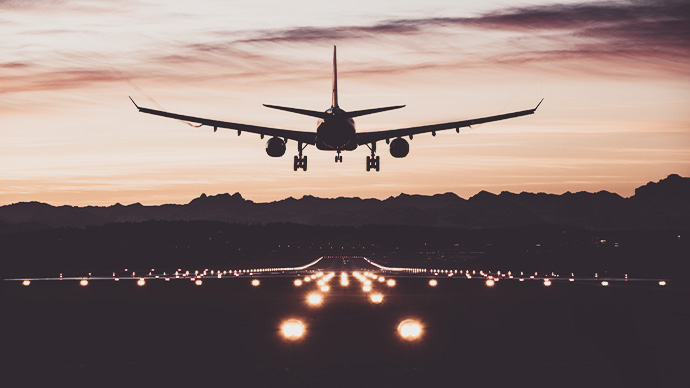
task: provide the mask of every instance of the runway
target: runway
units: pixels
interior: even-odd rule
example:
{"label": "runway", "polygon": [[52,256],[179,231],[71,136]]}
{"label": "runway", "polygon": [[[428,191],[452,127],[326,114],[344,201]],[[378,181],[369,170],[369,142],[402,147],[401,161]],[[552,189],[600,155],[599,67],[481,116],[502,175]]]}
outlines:
{"label": "runway", "polygon": [[[78,278],[55,281],[32,280],[28,287],[15,282],[1,282],[4,310],[6,375],[27,382],[61,379],[88,381],[108,377],[109,382],[227,383],[293,386],[427,386],[432,383],[493,385],[523,381],[546,382],[559,386],[587,386],[658,385],[675,382],[687,361],[689,319],[685,310],[690,298],[686,286],[673,282],[661,287],[656,280],[613,279],[604,287],[600,278],[573,282],[559,277],[548,287],[541,276],[521,282],[513,274],[449,275],[426,267],[426,272],[383,270],[362,257],[327,257],[301,270],[262,269],[238,274],[184,273],[166,282],[162,274],[146,276],[144,287],[138,285],[139,275],[115,281],[110,277],[95,278],[80,287]],[[411,318],[421,324],[420,337],[404,340],[399,330],[400,323]],[[299,338],[291,341],[283,336],[282,323],[292,319],[301,321],[304,330]],[[321,304],[309,304],[309,294],[321,294]],[[383,296],[379,304],[371,300],[374,293]],[[497,279],[493,286],[486,285],[490,277]],[[372,290],[364,291],[367,281]]]}

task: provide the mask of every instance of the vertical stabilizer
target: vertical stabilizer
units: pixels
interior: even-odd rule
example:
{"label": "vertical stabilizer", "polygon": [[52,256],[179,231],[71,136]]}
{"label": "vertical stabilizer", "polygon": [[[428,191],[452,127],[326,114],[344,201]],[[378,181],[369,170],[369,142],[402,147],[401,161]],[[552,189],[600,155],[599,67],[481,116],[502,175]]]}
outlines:
{"label": "vertical stabilizer", "polygon": [[332,96],[332,107],[338,107],[338,101],[337,80],[337,68],[336,51],[336,47],[334,44],[333,63],[333,75]]}

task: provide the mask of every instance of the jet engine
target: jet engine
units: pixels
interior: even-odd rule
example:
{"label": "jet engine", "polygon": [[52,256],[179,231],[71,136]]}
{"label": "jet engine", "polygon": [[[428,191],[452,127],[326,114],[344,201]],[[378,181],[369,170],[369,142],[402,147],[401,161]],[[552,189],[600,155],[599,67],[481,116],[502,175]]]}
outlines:
{"label": "jet engine", "polygon": [[274,157],[280,157],[284,155],[286,150],[286,146],[284,140],[277,137],[273,137],[267,141],[266,146],[266,152],[269,156]]}
{"label": "jet engine", "polygon": [[401,138],[397,138],[392,140],[390,144],[390,152],[393,157],[398,158],[402,158],[408,155],[409,151],[409,143],[405,139]]}

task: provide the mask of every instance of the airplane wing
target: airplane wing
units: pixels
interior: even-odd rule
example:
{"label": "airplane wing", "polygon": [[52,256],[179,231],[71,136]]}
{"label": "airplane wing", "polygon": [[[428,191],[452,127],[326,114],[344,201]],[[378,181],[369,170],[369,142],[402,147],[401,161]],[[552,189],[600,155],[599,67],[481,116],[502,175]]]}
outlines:
{"label": "airplane wing", "polygon": [[264,135],[271,136],[298,141],[306,144],[315,145],[316,132],[312,132],[300,131],[243,124],[184,115],[158,110],[141,107],[137,105],[131,97],[130,98],[139,112],[171,118],[188,122],[198,123],[202,125],[213,127],[215,132],[218,128],[223,128],[237,130],[239,135],[242,131]]}
{"label": "airplane wing", "polygon": [[427,133],[431,132],[433,135],[437,131],[455,128],[457,130],[463,127],[508,119],[533,114],[535,112],[543,100],[543,98],[536,107],[532,109],[509,113],[485,117],[467,120],[420,126],[398,129],[387,130],[357,133],[358,145],[373,143],[377,141],[406,136],[410,136],[418,134]]}

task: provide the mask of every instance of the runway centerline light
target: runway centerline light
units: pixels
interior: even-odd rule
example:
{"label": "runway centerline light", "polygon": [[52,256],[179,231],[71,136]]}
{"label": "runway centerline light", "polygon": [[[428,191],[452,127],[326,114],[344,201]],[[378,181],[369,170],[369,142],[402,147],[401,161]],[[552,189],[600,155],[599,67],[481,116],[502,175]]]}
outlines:
{"label": "runway centerline light", "polygon": [[421,323],[415,320],[411,319],[406,319],[401,322],[398,326],[398,331],[400,336],[404,339],[410,341],[418,339],[421,335],[423,329]]}
{"label": "runway centerline light", "polygon": [[432,287],[436,287],[438,283],[436,279],[432,279],[429,281],[429,285]]}
{"label": "runway centerline light", "polygon": [[259,286],[260,285],[260,281],[258,279],[254,279],[251,281],[251,285],[255,287]]}
{"label": "runway centerline light", "polygon": [[282,324],[281,329],[282,335],[287,339],[292,341],[297,340],[302,337],[305,331],[304,324],[300,321],[296,319],[289,319]]}
{"label": "runway centerline light", "polygon": [[312,293],[307,296],[307,301],[309,305],[316,306],[320,305],[322,303],[323,299],[322,295],[318,293]]}

